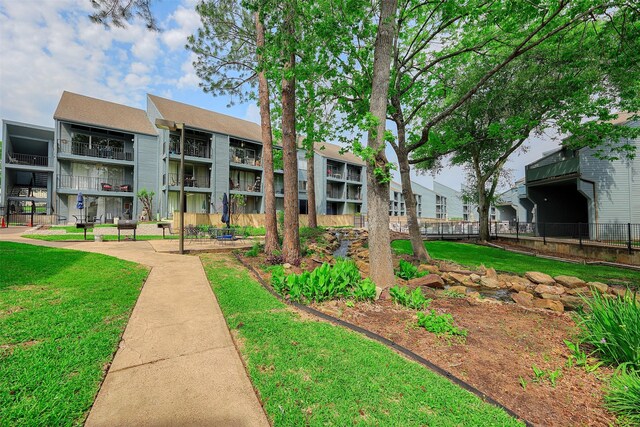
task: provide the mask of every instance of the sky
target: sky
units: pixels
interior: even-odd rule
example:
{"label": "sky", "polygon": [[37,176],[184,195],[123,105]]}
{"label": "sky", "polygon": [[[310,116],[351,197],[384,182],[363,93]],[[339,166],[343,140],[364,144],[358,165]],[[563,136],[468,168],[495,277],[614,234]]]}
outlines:
{"label": "sky", "polygon": [[[198,0],[153,0],[152,7],[162,32],[149,32],[141,21],[134,21],[125,28],[108,28],[89,22],[88,15],[93,11],[89,0],[0,0],[0,49],[3,58],[0,62],[0,118],[20,122],[54,127],[53,114],[63,91],[69,91],[146,110],[146,94],[150,93],[221,113],[259,123],[259,110],[255,104],[238,104],[230,106],[228,97],[214,97],[199,89],[199,80],[192,66],[193,54],[185,49],[186,39],[198,29],[200,21],[194,7]],[[507,166],[513,170],[513,179],[524,176],[524,166],[540,157],[543,152],[557,148],[558,142],[549,137],[532,139],[527,152],[513,157]],[[466,180],[463,170],[445,166],[434,180],[459,190]],[[413,174],[415,181],[431,189],[433,176]],[[395,162],[396,157],[390,148],[386,151],[390,161]]]}

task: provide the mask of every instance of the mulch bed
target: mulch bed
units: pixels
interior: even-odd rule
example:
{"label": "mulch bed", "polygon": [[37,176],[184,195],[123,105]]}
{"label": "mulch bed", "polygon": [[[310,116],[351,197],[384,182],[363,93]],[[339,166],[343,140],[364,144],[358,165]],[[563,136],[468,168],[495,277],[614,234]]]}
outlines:
{"label": "mulch bed", "polygon": [[[562,340],[574,340],[577,333],[577,327],[570,314],[525,309],[514,304],[467,298],[433,298],[430,308],[453,315],[457,325],[469,330],[465,342],[455,338],[439,337],[416,326],[416,312],[397,305],[390,301],[377,301],[373,303],[356,303],[354,307],[348,307],[344,301],[331,301],[311,305],[317,310],[374,332],[410,350],[467,382],[521,416],[539,426],[607,426],[615,423],[615,417],[603,407],[603,386],[613,370],[601,367],[594,373],[588,373],[580,367],[565,367],[570,352]],[[533,365],[548,371],[563,370],[554,388],[548,380],[533,382]],[[268,283],[271,276],[259,268],[264,262],[263,257],[242,259],[254,267]],[[308,269],[317,266],[311,259],[305,259],[302,264]],[[527,382],[526,387],[521,386],[521,378]]]}

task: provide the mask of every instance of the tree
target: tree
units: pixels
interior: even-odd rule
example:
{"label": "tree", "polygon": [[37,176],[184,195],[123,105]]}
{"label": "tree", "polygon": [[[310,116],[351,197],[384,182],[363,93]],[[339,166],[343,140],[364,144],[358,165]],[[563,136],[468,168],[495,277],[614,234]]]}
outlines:
{"label": "tree", "polygon": [[265,253],[272,254],[279,246],[278,241],[274,179],[273,148],[273,137],[271,125],[270,91],[265,69],[263,53],[265,46],[265,28],[260,10],[252,12],[242,6],[241,2],[234,0],[211,0],[199,4],[195,7],[201,18],[202,26],[194,35],[189,37],[187,47],[198,55],[194,65],[197,74],[201,79],[200,86],[207,92],[216,95],[222,94],[237,98],[241,101],[256,100],[255,85],[259,86],[257,99],[260,111],[263,150],[262,161],[264,173],[265,223]]}
{"label": "tree", "polygon": [[113,25],[122,28],[136,16],[140,17],[146,24],[149,30],[158,31],[159,28],[150,7],[153,0],[89,0],[96,12],[88,16],[92,22],[101,24],[107,26]]}
{"label": "tree", "polygon": [[138,199],[139,199],[143,206],[142,216],[148,218],[150,221],[153,216],[153,211],[152,207],[153,203],[153,197],[155,196],[155,192],[151,191],[147,191],[146,188],[143,188],[138,191],[136,195]]}

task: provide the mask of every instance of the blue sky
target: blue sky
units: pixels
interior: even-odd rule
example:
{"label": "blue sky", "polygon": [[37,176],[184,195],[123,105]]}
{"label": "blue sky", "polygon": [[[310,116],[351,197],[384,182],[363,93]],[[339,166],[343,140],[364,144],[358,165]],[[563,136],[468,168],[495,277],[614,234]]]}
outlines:
{"label": "blue sky", "polygon": [[[259,123],[258,108],[252,104],[240,104],[228,107],[229,98],[215,98],[198,87],[199,80],[192,67],[193,57],[184,47],[187,37],[198,28],[200,21],[194,7],[198,0],[155,0],[152,5],[163,32],[148,32],[142,22],[134,22],[125,29],[109,28],[90,23],[88,16],[92,11],[89,0],[0,0],[0,48],[3,58],[0,62],[0,118],[46,126],[54,126],[53,113],[64,90],[145,109],[147,92],[153,94]],[[535,140],[529,151],[513,158],[509,166],[515,179],[524,175],[524,165],[533,161],[543,152],[557,147],[557,142],[546,139]],[[436,180],[458,190],[465,179],[462,169],[445,167]],[[430,188],[433,177],[421,175],[415,178],[420,183]],[[395,157],[389,148],[388,155],[390,160],[395,162]]]}

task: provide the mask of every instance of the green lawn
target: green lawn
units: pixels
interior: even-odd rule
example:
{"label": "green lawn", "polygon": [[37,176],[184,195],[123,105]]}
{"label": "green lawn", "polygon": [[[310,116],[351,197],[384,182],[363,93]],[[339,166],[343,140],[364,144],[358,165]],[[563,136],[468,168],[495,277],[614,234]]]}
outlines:
{"label": "green lawn", "polygon": [[52,426],[81,425],[94,400],[108,364],[112,358],[148,271],[141,266],[102,255],[13,243],[0,242],[0,361],[0,425],[42,425]]}
{"label": "green lawn", "polygon": [[[428,241],[425,245],[430,255],[436,259],[452,261],[465,266],[474,267],[482,265],[501,271],[520,274],[530,271],[540,271],[554,276],[561,275],[575,276],[587,281],[599,281],[607,283],[611,283],[623,281],[628,282],[636,286],[640,285],[640,273],[632,270],[612,267],[576,264],[540,258],[528,255],[509,252],[498,248],[462,243],[442,241]],[[409,240],[397,240],[391,244],[398,254],[413,254]]]}
{"label": "green lawn", "polygon": [[[70,234],[58,234],[46,235],[42,234],[22,235],[22,237],[38,240],[47,241],[84,241],[84,234],[68,233]],[[162,235],[139,235],[135,236],[137,240],[159,240],[164,239]],[[118,236],[116,235],[103,235],[103,241],[118,241]],[[131,237],[132,235],[131,231],[126,231],[121,234],[121,240],[123,240],[127,237]],[[173,235],[167,234],[165,239],[179,239],[179,235],[171,234]],[[95,239],[94,234],[87,232],[87,241]]]}
{"label": "green lawn", "polygon": [[357,424],[394,426],[411,425],[450,426],[515,426],[521,424],[499,409],[490,405],[416,363],[409,361],[383,345],[341,327],[302,318],[262,288],[237,261],[227,256],[209,254],[200,256],[213,289],[230,328],[238,334],[250,377],[260,395],[267,413],[274,425],[298,426],[350,425]]}

